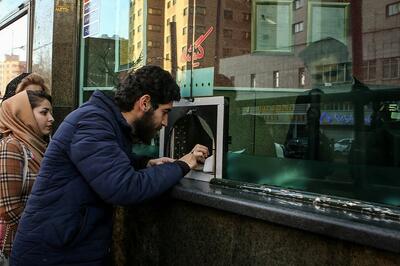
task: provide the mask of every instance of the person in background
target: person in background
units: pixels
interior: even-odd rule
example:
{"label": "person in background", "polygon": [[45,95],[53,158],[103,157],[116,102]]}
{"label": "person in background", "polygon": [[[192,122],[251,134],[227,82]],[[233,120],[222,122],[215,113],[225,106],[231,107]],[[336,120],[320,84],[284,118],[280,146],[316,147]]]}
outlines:
{"label": "person in background", "polygon": [[6,87],[5,93],[2,99],[2,102],[15,95],[15,94],[25,90],[42,90],[49,94],[49,90],[43,78],[43,77],[36,73],[22,73],[9,82]]}
{"label": "person in background", "polygon": [[54,121],[52,114],[51,97],[44,90],[29,90],[19,93],[4,101],[0,110],[0,131],[3,136],[0,142],[0,224],[2,229],[0,243],[3,254],[7,257],[10,253],[18,224],[39,169],[45,150],[48,144],[46,140],[52,129],[52,125]]}
{"label": "person in background", "polygon": [[159,130],[168,123],[168,114],[171,110],[173,101],[180,100],[179,87],[168,72],[156,66],[145,66],[128,75],[117,87],[113,98],[100,91],[95,91],[89,100],[66,117],[53,137],[47,150],[38,176],[19,225],[11,256],[11,265],[92,265],[107,265],[107,258],[110,250],[112,227],[113,205],[126,205],[135,204],[157,196],[170,188],[208,156],[208,148],[198,144],[187,154],[178,160],[167,158],[160,158],[148,160],[132,155],[132,146],[134,138],[144,143],[149,143]]}
{"label": "person in background", "polygon": [[2,98],[2,102],[7,99],[15,95],[16,94],[16,90],[18,85],[22,80],[23,79],[31,73],[27,72],[29,73],[22,73],[13,79],[7,84],[4,96]]}

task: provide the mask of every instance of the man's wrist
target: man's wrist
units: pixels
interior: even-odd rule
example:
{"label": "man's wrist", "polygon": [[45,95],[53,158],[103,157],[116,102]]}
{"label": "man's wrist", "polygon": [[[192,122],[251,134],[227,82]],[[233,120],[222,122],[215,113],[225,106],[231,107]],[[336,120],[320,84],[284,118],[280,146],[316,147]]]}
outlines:
{"label": "man's wrist", "polygon": [[184,176],[191,170],[189,165],[185,162],[180,160],[175,161],[176,164],[178,164],[182,171],[183,175]]}

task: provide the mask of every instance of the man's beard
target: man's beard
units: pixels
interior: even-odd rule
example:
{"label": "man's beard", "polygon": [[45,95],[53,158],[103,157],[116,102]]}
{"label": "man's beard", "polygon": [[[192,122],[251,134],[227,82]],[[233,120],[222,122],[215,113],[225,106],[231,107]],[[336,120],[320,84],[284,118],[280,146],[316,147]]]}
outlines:
{"label": "man's beard", "polygon": [[151,140],[155,137],[158,131],[159,130],[154,123],[153,119],[154,109],[153,111],[152,109],[147,112],[144,113],[143,117],[137,120],[133,123],[133,131],[132,135],[135,142],[141,142],[148,145],[151,144]]}

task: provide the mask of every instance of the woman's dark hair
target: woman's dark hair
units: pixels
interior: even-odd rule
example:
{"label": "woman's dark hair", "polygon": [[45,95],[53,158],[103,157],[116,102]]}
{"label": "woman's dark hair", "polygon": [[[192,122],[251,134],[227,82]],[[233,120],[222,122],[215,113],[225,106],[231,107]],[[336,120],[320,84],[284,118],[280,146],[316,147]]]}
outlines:
{"label": "woman's dark hair", "polygon": [[181,97],[178,85],[176,83],[170,74],[170,73],[157,66],[146,66],[142,67],[133,73],[129,73],[127,77],[120,82],[116,89],[114,98],[116,103],[122,112],[127,112],[131,111],[136,101],[142,96],[146,94],[150,95],[151,99],[151,103],[154,110],[157,109],[159,104],[165,104],[174,101],[179,101]]}
{"label": "woman's dark hair", "polygon": [[9,98],[15,95],[16,94],[16,90],[20,82],[26,77],[32,73],[22,73],[16,77],[9,82],[6,87],[5,93],[2,99],[2,101],[4,101]]}
{"label": "woman's dark hair", "polygon": [[52,105],[52,98],[49,94],[44,91],[34,91],[28,90],[27,93],[30,104],[32,109],[33,109],[40,105],[40,103],[44,100],[48,100]]}

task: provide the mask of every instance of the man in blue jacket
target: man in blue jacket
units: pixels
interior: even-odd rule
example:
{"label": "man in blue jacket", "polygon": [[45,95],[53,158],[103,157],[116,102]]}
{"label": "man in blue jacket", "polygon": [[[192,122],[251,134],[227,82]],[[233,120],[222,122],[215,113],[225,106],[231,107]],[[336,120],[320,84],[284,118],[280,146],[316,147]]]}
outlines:
{"label": "man in blue jacket", "polygon": [[172,107],[172,102],[180,99],[179,88],[169,73],[156,66],[145,66],[130,75],[117,87],[114,98],[110,97],[99,91],[94,92],[89,101],[67,116],[55,134],[46,152],[42,165],[18,228],[11,256],[11,265],[105,265],[105,259],[109,252],[112,228],[112,208],[114,204],[123,205],[134,204],[161,194],[176,183],[189,171],[208,156],[208,148],[197,144],[190,153],[175,161],[168,158],[160,158],[147,161],[131,154],[133,138],[148,143],[157,131],[167,124],[168,114]]}

